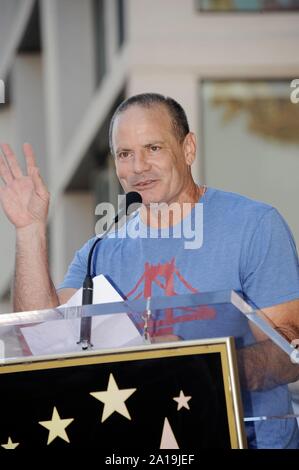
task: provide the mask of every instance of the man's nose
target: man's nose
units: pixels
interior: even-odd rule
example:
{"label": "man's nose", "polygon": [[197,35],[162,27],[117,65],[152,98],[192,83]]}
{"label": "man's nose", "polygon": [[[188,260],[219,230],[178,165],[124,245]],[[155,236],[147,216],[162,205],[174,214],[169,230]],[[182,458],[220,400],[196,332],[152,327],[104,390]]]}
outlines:
{"label": "man's nose", "polygon": [[150,165],[144,152],[136,152],[134,156],[133,165],[133,169],[135,173],[142,173],[149,170],[150,169]]}

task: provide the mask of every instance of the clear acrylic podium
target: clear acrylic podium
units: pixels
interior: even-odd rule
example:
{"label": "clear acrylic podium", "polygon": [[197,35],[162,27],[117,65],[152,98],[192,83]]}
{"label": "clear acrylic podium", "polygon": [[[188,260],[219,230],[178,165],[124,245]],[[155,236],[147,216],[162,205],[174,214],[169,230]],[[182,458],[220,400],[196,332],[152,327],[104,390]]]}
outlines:
{"label": "clear acrylic podium", "polygon": [[[260,311],[253,310],[234,290],[217,292],[161,297],[78,307],[62,308],[0,315],[0,395],[3,406],[0,425],[0,452],[8,448],[100,447],[106,449],[140,449],[154,451],[161,449],[182,449],[190,451],[214,448],[299,448],[299,436],[296,415],[293,410],[287,382],[299,375],[299,362],[297,350],[280,335]],[[92,349],[84,351],[78,343],[81,317],[92,316]]]}

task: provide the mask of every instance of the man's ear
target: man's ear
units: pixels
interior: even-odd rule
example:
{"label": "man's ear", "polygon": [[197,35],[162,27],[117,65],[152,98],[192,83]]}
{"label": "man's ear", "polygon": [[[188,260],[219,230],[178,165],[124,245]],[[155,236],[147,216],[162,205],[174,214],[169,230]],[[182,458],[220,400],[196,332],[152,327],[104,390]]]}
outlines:
{"label": "man's ear", "polygon": [[183,143],[183,149],[185,157],[186,165],[191,166],[192,165],[195,159],[196,155],[196,137],[194,133],[193,132],[189,132],[186,136]]}

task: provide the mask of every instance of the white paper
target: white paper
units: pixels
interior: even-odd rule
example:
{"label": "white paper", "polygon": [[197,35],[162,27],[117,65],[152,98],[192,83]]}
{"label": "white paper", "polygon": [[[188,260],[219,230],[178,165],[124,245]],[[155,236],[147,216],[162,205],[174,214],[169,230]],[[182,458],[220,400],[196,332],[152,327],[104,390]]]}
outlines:
{"label": "white paper", "polygon": [[[81,345],[76,344],[80,336],[80,319],[73,320],[58,320],[50,321],[36,325],[21,328],[22,333],[30,350],[33,355],[56,354],[63,353],[81,351]],[[113,348],[138,345],[143,344],[143,339],[135,326],[126,313],[121,314],[112,314],[93,317],[92,322],[91,339],[94,349]],[[93,300],[93,304],[122,301],[123,299],[120,295],[103,275],[99,275],[93,279],[94,285]],[[67,303],[60,307],[80,306],[82,303],[82,287],[71,297]]]}

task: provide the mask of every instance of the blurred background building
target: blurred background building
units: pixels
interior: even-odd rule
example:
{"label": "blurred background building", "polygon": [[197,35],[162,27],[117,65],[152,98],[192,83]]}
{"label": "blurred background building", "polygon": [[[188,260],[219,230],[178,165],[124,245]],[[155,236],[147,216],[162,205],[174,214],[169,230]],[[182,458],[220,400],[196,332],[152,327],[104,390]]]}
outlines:
{"label": "blurred background building", "polygon": [[[75,251],[94,233],[96,204],[102,201],[115,201],[121,190],[114,173],[114,165],[108,149],[108,125],[111,114],[120,101],[131,94],[147,91],[158,92],[172,96],[180,102],[186,110],[192,129],[198,134],[198,158],[193,169],[196,180],[207,185],[238,192],[275,205],[287,220],[299,244],[298,202],[299,198],[299,105],[291,102],[291,81],[299,76],[299,0],[0,0],[0,77],[5,83],[5,103],[0,105],[0,141],[9,142],[20,157],[22,142],[31,142],[35,149],[41,171],[52,195],[51,213],[49,224],[49,245],[51,269],[55,284],[60,282]],[[14,230],[0,211],[0,312],[10,311],[9,294],[14,262]]]}

